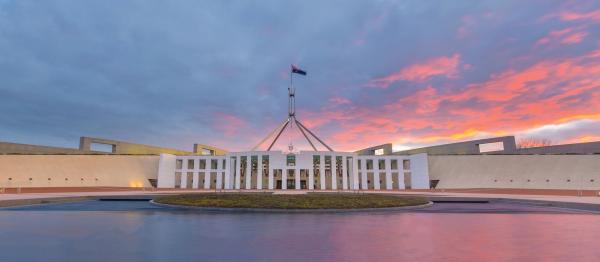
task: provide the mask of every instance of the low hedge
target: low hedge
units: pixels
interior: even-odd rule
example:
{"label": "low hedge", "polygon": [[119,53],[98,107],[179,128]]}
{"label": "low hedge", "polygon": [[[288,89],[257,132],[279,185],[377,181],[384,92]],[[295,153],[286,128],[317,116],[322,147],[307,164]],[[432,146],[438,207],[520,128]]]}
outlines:
{"label": "low hedge", "polygon": [[384,208],[423,205],[429,202],[427,199],[420,197],[413,197],[373,194],[325,194],[313,193],[298,195],[278,195],[263,193],[203,193],[199,194],[187,194],[166,196],[153,199],[157,203],[201,207],[238,208],[284,209],[349,209],[372,208]]}

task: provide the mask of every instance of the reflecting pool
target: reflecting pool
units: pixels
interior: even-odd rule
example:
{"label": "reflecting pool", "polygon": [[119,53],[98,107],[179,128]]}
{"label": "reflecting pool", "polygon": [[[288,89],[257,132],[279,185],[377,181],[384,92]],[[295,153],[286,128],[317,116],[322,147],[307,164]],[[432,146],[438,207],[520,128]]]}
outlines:
{"label": "reflecting pool", "polygon": [[84,201],[83,202],[0,209],[0,261],[401,261],[509,261],[600,261],[600,216],[562,209],[501,203],[473,204],[444,203],[416,211],[388,212],[331,213],[243,213],[205,212],[157,207],[145,202]]}

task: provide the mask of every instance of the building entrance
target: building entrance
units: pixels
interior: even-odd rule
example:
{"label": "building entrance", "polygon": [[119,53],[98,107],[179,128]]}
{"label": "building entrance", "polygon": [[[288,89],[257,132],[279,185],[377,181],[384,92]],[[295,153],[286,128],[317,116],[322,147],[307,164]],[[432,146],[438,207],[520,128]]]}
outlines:
{"label": "building entrance", "polygon": [[295,179],[288,179],[287,182],[287,189],[295,189]]}
{"label": "building entrance", "polygon": [[305,180],[301,180],[300,183],[301,189],[307,189],[307,181]]}

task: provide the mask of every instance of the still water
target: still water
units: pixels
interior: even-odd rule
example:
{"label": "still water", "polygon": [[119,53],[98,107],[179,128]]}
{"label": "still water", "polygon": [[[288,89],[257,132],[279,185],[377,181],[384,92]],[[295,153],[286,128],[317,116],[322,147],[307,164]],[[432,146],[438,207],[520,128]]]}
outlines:
{"label": "still water", "polygon": [[416,211],[325,214],[297,213],[291,214],[202,212],[156,207],[144,202],[123,202],[88,201],[76,203],[57,204],[5,209],[0,209],[0,261],[433,261],[600,261],[600,215],[589,214],[561,209],[499,203],[477,204],[436,204],[432,207]]}

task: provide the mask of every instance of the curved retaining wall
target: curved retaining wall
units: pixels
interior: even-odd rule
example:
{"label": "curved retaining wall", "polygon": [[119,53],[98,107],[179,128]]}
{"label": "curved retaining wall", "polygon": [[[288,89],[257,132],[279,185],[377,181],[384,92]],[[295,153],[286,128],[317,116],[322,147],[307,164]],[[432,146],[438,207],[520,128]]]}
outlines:
{"label": "curved retaining wall", "polygon": [[100,186],[115,187],[152,187],[147,179],[156,179],[158,170],[158,156],[110,155],[0,155],[0,187],[96,187]]}
{"label": "curved retaining wall", "polygon": [[429,175],[431,180],[440,180],[436,188],[516,188],[539,189],[585,189],[596,190],[600,189],[600,155],[429,155]]}

